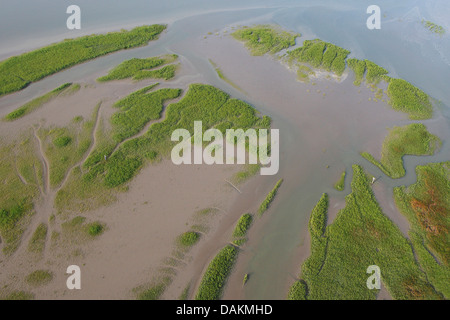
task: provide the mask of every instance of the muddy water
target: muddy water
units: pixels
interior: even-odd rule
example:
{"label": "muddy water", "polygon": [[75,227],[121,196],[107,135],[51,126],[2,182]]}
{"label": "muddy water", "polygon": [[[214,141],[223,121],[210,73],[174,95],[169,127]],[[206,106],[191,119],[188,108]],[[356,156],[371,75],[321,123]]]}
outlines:
{"label": "muddy water", "polygon": [[[250,183],[241,191],[251,196],[247,199],[243,198],[230,207],[235,211],[234,216],[240,216],[252,203],[263,198],[279,178],[283,178],[284,182],[276,199],[270,209],[261,219],[257,219],[249,234],[249,240],[239,257],[235,270],[230,279],[224,298],[267,299],[285,299],[288,286],[296,276],[302,260],[307,257],[309,250],[309,238],[306,227],[311,210],[324,191],[331,195],[333,216],[343,206],[344,196],[350,192],[351,164],[360,164],[377,177],[376,195],[387,215],[406,233],[408,227],[393,205],[391,194],[394,186],[413,183],[415,179],[414,166],[432,161],[448,160],[450,154],[448,142],[443,144],[440,154],[430,157],[404,157],[407,174],[403,179],[392,180],[382,174],[379,169],[360,157],[360,151],[368,151],[376,155],[380,154],[382,142],[389,127],[411,123],[405,115],[391,110],[385,103],[368,101],[374,94],[363,86],[355,88],[351,74],[341,83],[325,80],[314,80],[315,84],[304,84],[296,81],[296,75],[279,62],[267,57],[251,57],[243,45],[226,35],[230,25],[276,22],[303,33],[308,37],[319,35],[332,42],[336,36],[338,44],[350,49],[365,52],[367,48],[357,47],[347,34],[340,38],[327,28],[313,25],[309,29],[294,21],[299,17],[305,17],[305,13],[295,16],[288,11],[271,8],[258,8],[205,14],[175,20],[161,38],[145,47],[116,53],[80,65],[47,78],[18,93],[0,98],[0,108],[10,108],[69,81],[80,81],[97,73],[101,73],[132,57],[145,57],[168,53],[179,54],[182,66],[179,76],[169,85],[183,87],[194,82],[209,83],[229,93],[234,97],[247,101],[262,113],[271,116],[273,120],[272,127],[280,129],[280,170],[275,177],[258,177],[258,184]],[[425,122],[431,131],[443,138],[450,136],[448,120],[438,112],[434,119]],[[222,70],[226,76],[239,86],[243,91],[237,90],[219,79],[208,59],[212,59]],[[346,187],[343,193],[335,191],[333,186],[343,170],[347,170]],[[242,288],[243,273],[249,273],[250,279],[246,286]],[[198,262],[197,269],[202,269],[206,261]],[[226,239],[219,233],[216,239]],[[436,94],[442,94],[438,87]],[[215,250],[217,245],[210,245]],[[315,11],[309,11],[314,16]]]}

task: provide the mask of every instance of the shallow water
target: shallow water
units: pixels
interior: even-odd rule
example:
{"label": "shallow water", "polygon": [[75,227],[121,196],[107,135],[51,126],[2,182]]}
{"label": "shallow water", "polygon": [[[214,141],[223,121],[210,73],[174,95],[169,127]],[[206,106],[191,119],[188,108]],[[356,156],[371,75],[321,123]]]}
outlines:
{"label": "shallow water", "polygon": [[[276,176],[261,180],[258,194],[262,199],[280,177],[285,180],[271,209],[250,232],[250,239],[239,259],[236,269],[252,275],[240,298],[255,299],[285,299],[288,284],[296,274],[302,243],[307,236],[306,227],[310,212],[324,191],[341,203],[349,191],[352,164],[359,163],[378,178],[384,194],[391,194],[393,186],[415,183],[415,166],[433,161],[441,161],[450,159],[450,146],[446,141],[438,154],[430,157],[404,157],[407,174],[403,179],[393,180],[383,175],[380,170],[362,158],[358,152],[370,151],[378,158],[387,127],[410,123],[405,115],[392,110],[383,103],[368,101],[373,95],[366,87],[353,87],[351,74],[342,84],[324,80],[315,85],[296,82],[296,75],[278,62],[267,57],[251,57],[243,45],[223,33],[232,25],[250,25],[256,23],[274,23],[303,34],[301,41],[317,37],[337,44],[352,51],[352,56],[370,59],[390,70],[392,75],[402,77],[420,87],[443,103],[433,119],[424,122],[432,132],[443,138],[449,137],[450,98],[447,88],[450,81],[450,39],[448,34],[441,38],[425,33],[415,20],[425,17],[449,29],[450,11],[445,1],[378,1],[385,16],[381,31],[370,31],[365,28],[365,5],[355,0],[344,5],[335,5],[333,1],[246,1],[245,6],[239,1],[192,1],[187,6],[178,1],[137,1],[120,2],[80,0],[79,4],[85,14],[82,31],[68,32],[65,28],[65,6],[51,1],[41,1],[42,15],[30,15],[38,9],[31,5],[14,19],[8,14],[19,9],[15,3],[9,3],[1,13],[0,30],[8,26],[11,32],[0,34],[0,58],[49,42],[101,30],[148,23],[170,22],[168,30],[157,40],[144,47],[115,53],[83,64],[49,77],[15,94],[0,98],[0,107],[9,109],[69,81],[79,81],[94,74],[103,72],[130,58],[154,56],[168,52],[178,54],[183,65],[180,75],[172,83],[181,87],[193,82],[209,83],[251,104],[262,113],[273,117],[273,128],[280,128],[280,171]],[[212,59],[232,81],[241,87],[242,91],[237,90],[219,79],[208,59]],[[345,192],[336,192],[333,187],[343,169],[348,172]],[[392,207],[393,200],[383,197],[381,206]],[[233,275],[231,282],[235,277],[241,285],[241,275]],[[207,32],[220,32],[219,36]]]}

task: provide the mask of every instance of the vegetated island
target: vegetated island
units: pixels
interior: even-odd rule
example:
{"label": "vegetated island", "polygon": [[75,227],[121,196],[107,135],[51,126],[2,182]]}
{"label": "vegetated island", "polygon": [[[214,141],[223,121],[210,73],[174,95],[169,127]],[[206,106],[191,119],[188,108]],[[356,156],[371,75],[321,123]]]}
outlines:
{"label": "vegetated island", "polygon": [[220,69],[216,63],[214,63],[210,58],[209,60],[210,64],[213,66],[219,78],[223,80],[234,88],[242,92],[243,92],[241,88],[227,77],[225,75],[221,69]]}
{"label": "vegetated island", "polygon": [[[291,50],[289,48],[295,45],[295,39],[301,35],[290,33],[285,33],[277,27],[268,25],[262,26],[244,27],[235,31],[231,36],[243,42],[253,55],[261,55],[267,53],[274,55],[284,49],[288,49],[282,57],[278,57],[297,70],[299,80],[308,81],[309,77],[315,75],[315,70],[325,70],[338,77],[343,74],[347,65],[355,74],[355,85],[359,85],[364,80],[375,89],[377,84],[382,80],[388,83],[386,93],[389,98],[388,102],[392,108],[409,114],[410,119],[417,120],[428,119],[432,117],[432,106],[429,96],[421,90],[405,80],[388,77],[387,70],[368,60],[347,59],[350,51],[319,39],[305,40],[302,47]],[[378,89],[377,96],[381,89]]]}
{"label": "vegetated island", "polygon": [[239,249],[230,245],[228,245],[223,248],[209,264],[202,279],[197,293],[195,297],[196,300],[218,300],[222,295],[226,281],[234,265]]}
{"label": "vegetated island", "polygon": [[382,153],[380,161],[376,160],[372,155],[366,152],[362,152],[361,155],[369,161],[378,167],[387,175],[394,179],[403,177],[406,173],[403,164],[403,155],[433,155],[441,143],[440,139],[436,136],[428,132],[426,126],[420,123],[414,123],[401,127],[394,127],[389,132],[383,143]]}
{"label": "vegetated island", "polygon": [[275,54],[283,50],[295,45],[295,39],[301,35],[282,30],[281,28],[277,28],[272,25],[258,25],[250,28],[245,26],[232,33],[232,36],[236,39],[244,42],[246,46],[250,51],[252,55],[259,56],[263,55],[267,53],[271,54]]}
{"label": "vegetated island", "polygon": [[438,34],[441,36],[445,34],[445,30],[443,27],[432,22],[424,19],[423,18],[421,22],[424,27],[433,33]]}
{"label": "vegetated island", "polygon": [[137,27],[129,31],[125,30],[99,35],[91,35],[73,39],[67,39],[61,42],[33,51],[9,58],[0,62],[0,96],[21,90],[30,84],[57,72],[88,60],[116,51],[145,45],[150,41],[158,38],[159,34],[166,29],[166,25],[152,25]]}
{"label": "vegetated island", "polygon": [[154,79],[161,79],[168,80],[174,77],[177,66],[172,64],[179,56],[172,54],[159,57],[153,57],[142,59],[138,58],[134,58],[125,61],[111,70],[108,75],[98,78],[97,81],[102,82],[130,78],[134,80],[140,80],[149,78]]}
{"label": "vegetated island", "polygon": [[411,245],[395,224],[384,215],[376,200],[370,187],[370,181],[360,166],[354,164],[353,168],[352,193],[346,197],[346,207],[339,212],[334,222],[326,227],[326,220],[328,205],[328,198],[324,194],[313,211],[310,218],[309,227],[311,238],[311,255],[303,264],[301,270],[301,280],[295,282],[288,294],[288,299],[363,299],[367,300],[376,299],[379,291],[368,289],[365,285],[368,279],[367,268],[372,265],[380,266],[382,283],[394,299],[439,299],[443,298],[442,294],[435,289],[416,260]]}
{"label": "vegetated island", "polygon": [[339,180],[335,183],[334,188],[339,191],[343,191],[345,186],[345,183],[346,171],[344,170],[341,175]]}
{"label": "vegetated island", "polygon": [[3,120],[8,121],[13,121],[22,117],[41,107],[41,106],[50,101],[61,94],[69,93],[73,93],[81,89],[79,84],[66,83],[55,89],[41,96],[34,99],[15,110],[5,116]]}
{"label": "vegetated island", "polygon": [[253,215],[249,213],[246,213],[241,216],[237,223],[232,235],[232,243],[235,245],[240,246],[244,244],[247,240],[246,236],[247,232],[251,225],[253,220]]}
{"label": "vegetated island", "polygon": [[411,226],[409,234],[417,259],[432,285],[448,299],[450,296],[449,278],[450,280],[450,249],[448,245],[448,238],[450,231],[450,222],[449,218],[450,208],[450,162],[444,162],[442,163],[432,163],[425,165],[416,167],[417,178],[417,182],[407,187],[403,186],[394,188],[394,196],[395,202],[401,213],[405,215]]}
{"label": "vegetated island", "polygon": [[283,181],[283,179],[280,179],[269,193],[261,204],[258,210],[258,214],[261,215],[267,210],[274,199],[277,193],[277,192]]}
{"label": "vegetated island", "polygon": [[195,298],[197,300],[217,300],[221,298],[225,286],[228,278],[238,257],[239,250],[236,246],[244,244],[246,240],[245,236],[252,223],[253,217],[251,214],[247,213],[240,217],[232,234],[233,241],[233,245],[227,245],[215,256],[208,266],[203,276]]}

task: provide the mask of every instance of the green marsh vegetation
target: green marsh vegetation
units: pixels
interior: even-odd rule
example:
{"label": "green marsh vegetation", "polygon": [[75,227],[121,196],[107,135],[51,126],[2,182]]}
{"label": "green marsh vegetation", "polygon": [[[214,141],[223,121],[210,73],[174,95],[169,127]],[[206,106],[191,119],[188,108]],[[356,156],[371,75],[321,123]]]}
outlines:
{"label": "green marsh vegetation", "polygon": [[385,80],[390,79],[385,75],[389,74],[387,70],[371,61],[366,59],[365,61],[366,71],[366,80],[368,83],[377,84],[382,80]]}
{"label": "green marsh vegetation", "polygon": [[113,190],[106,188],[101,177],[93,179],[88,179],[85,177],[88,173],[85,167],[91,166],[94,161],[102,161],[106,155],[112,152],[116,144],[112,138],[112,133],[107,129],[104,118],[99,118],[96,132],[94,133],[96,141],[95,146],[83,164],[72,169],[69,174],[66,182],[57,193],[55,199],[55,207],[59,212],[70,211],[81,213],[107,204],[113,202],[116,198],[115,193],[119,190]]}
{"label": "green marsh vegetation", "polygon": [[101,223],[97,221],[96,221],[87,225],[86,228],[87,232],[90,236],[95,237],[100,235],[104,232],[105,226]]}
{"label": "green marsh vegetation", "polygon": [[43,143],[44,153],[49,162],[50,182],[51,187],[55,187],[61,184],[72,167],[82,160],[92,143],[92,132],[96,121],[99,105],[97,105],[93,114],[92,119],[88,120],[83,120],[79,122],[73,122],[65,127],[60,127],[40,128],[37,133]]}
{"label": "green marsh vegetation", "polygon": [[271,203],[274,199],[277,193],[277,192],[283,181],[283,179],[280,179],[269,193],[261,204],[258,210],[258,214],[261,215],[268,209]]}
{"label": "green marsh vegetation", "polygon": [[376,160],[372,155],[366,152],[361,153],[362,156],[372,163],[380,168],[384,173],[392,178],[399,178],[405,175],[405,170],[403,166],[403,155],[432,155],[441,144],[440,138],[428,132],[425,125],[419,123],[415,123],[401,127],[394,127],[389,132],[383,143],[382,153],[380,161]]}
{"label": "green marsh vegetation", "polygon": [[294,284],[290,287],[287,298],[289,300],[306,300],[307,292],[307,286],[304,280],[299,280],[294,282]]}
{"label": "green marsh vegetation", "polygon": [[72,241],[75,239],[78,241],[92,240],[101,235],[105,231],[106,225],[98,221],[94,221],[88,223],[86,218],[82,216],[75,216],[75,217],[62,223],[61,225],[62,231],[61,237],[58,236],[58,241]]}
{"label": "green marsh vegetation", "polygon": [[302,47],[289,51],[288,52],[289,60],[308,64],[315,68],[323,69],[334,73],[339,76],[342,75],[346,67],[346,59],[350,52],[349,51],[330,43],[317,39],[314,40],[305,40]]}
{"label": "green marsh vegetation", "polygon": [[[181,128],[189,130],[193,134],[194,121],[201,120],[203,124],[203,131],[212,128],[217,128],[223,133],[228,129],[268,128],[270,124],[270,118],[265,116],[261,117],[249,104],[239,100],[230,98],[227,94],[209,85],[192,84],[184,97],[179,102],[170,104],[166,110],[166,116],[164,120],[152,124],[144,134],[126,141],[118,146],[113,154],[106,153],[102,155],[94,151],[97,156],[87,160],[84,167],[88,172],[84,175],[84,179],[89,180],[102,179],[104,184],[110,189],[121,185],[130,180],[145,163],[149,161],[148,157],[151,153],[163,157],[168,155],[174,143],[170,139],[172,132],[176,129]],[[169,97],[179,96],[179,89],[161,89],[159,94],[151,94],[152,102],[156,96],[159,103],[162,96]],[[126,123],[133,129],[138,125],[142,127],[142,123]],[[107,155],[107,161],[104,160],[103,155]],[[132,108],[125,111],[130,113]],[[124,137],[120,136],[119,140]]]}
{"label": "green marsh vegetation", "polygon": [[314,75],[315,73],[311,68],[305,65],[299,65],[297,71],[298,78],[300,81],[307,82],[309,81],[309,77],[310,75]]}
{"label": "green marsh vegetation", "polygon": [[267,53],[271,54],[275,54],[283,50],[295,45],[295,39],[300,35],[289,32],[287,32],[273,26],[267,25],[258,25],[251,27],[244,27],[233,32],[232,36],[236,39],[244,42],[246,46],[250,51],[252,55],[259,56],[263,55]]}
{"label": "green marsh vegetation", "polygon": [[[224,131],[229,128],[270,128],[270,118],[261,116],[249,105],[244,102],[231,98],[225,93],[211,86],[194,84],[180,102],[170,105],[167,109],[167,116],[163,121],[152,124],[146,132],[141,131],[151,119],[160,119],[163,101],[180,96],[180,89],[163,89],[149,93],[146,89],[130,95],[117,103],[118,111],[113,116],[111,126],[99,114],[100,103],[95,109],[92,118],[75,117],[66,127],[35,128],[36,138],[30,129],[27,136],[19,143],[8,145],[1,143],[0,185],[0,230],[3,242],[2,249],[4,253],[12,253],[18,246],[27,220],[33,212],[33,202],[47,186],[43,168],[43,163],[38,156],[42,145],[43,154],[49,165],[49,176],[48,187],[57,191],[54,203],[56,214],[74,212],[81,213],[106,204],[116,199],[116,193],[128,190],[125,183],[129,181],[144,164],[153,162],[169,154],[172,146],[176,143],[170,140],[171,134],[176,128],[187,128],[193,132],[193,120],[202,120],[204,130],[214,127]],[[78,231],[82,235],[89,236],[85,228],[80,227]],[[129,135],[135,133],[135,137]]]}
{"label": "green marsh vegetation", "polygon": [[422,19],[422,21],[421,22],[424,27],[430,31],[441,36],[445,34],[445,29],[441,26],[434,23],[430,21]]}
{"label": "green marsh vegetation", "polygon": [[242,89],[227,77],[225,75],[222,70],[218,67],[216,63],[214,63],[210,58],[209,61],[212,66],[213,66],[219,78],[223,80],[234,88],[242,92]]}
{"label": "green marsh vegetation", "polygon": [[[310,67],[320,69],[335,73],[336,75],[341,76],[345,70],[347,64],[355,74],[354,84],[359,86],[365,78],[367,84],[371,85],[374,91],[379,82],[383,80],[388,83],[388,87],[387,92],[389,99],[388,103],[396,110],[408,113],[411,119],[415,120],[422,119],[429,119],[432,115],[432,106],[427,95],[423,91],[404,80],[400,79],[395,79],[388,76],[388,71],[382,67],[369,60],[361,60],[353,58],[347,59],[350,51],[319,39],[305,40],[302,47],[287,51],[287,56],[286,61],[291,65],[295,63],[299,80],[305,82],[309,82],[309,76],[315,73]],[[260,52],[263,54],[269,51],[273,50],[278,53],[276,42],[264,41],[259,38],[258,34],[255,30],[266,29],[270,30],[272,27],[273,32],[278,32],[276,28],[269,26],[256,26],[251,28],[243,27],[232,34],[239,40],[244,40],[252,54],[256,55]],[[376,99],[382,99],[382,91],[378,90],[375,95]]]}
{"label": "green marsh vegetation", "polygon": [[209,264],[202,279],[195,298],[197,300],[217,300],[221,298],[224,287],[233,267],[238,253],[238,249],[230,245],[228,245],[222,249]]}
{"label": "green marsh vegetation", "polygon": [[118,101],[113,105],[117,108],[120,108],[120,111],[113,114],[111,121],[113,128],[113,137],[118,143],[140,132],[149,121],[159,119],[163,110],[164,104],[165,101],[174,99],[180,96],[182,90],[178,89],[162,89],[155,91],[149,92],[156,85],[151,85],[135,92],[128,96]]}
{"label": "green marsh vegetation", "polygon": [[191,286],[191,285],[189,282],[188,284],[183,290],[178,300],[186,300],[188,299]]}
{"label": "green marsh vegetation", "polygon": [[31,135],[29,133],[19,137],[19,141],[9,144],[0,141],[0,232],[2,237],[3,245],[2,250],[4,254],[8,255],[15,251],[19,244],[23,232],[29,218],[33,212],[33,202],[39,195],[42,184],[42,175],[43,171],[41,162],[36,155]]}
{"label": "green marsh vegetation", "polygon": [[30,300],[34,299],[34,295],[31,293],[23,291],[14,291],[5,295],[3,294],[0,295],[0,300]]}
{"label": "green marsh vegetation", "polygon": [[44,249],[48,230],[47,224],[42,223],[38,225],[38,226],[34,232],[30,241],[28,245],[28,251],[31,252],[38,253],[42,253]]}
{"label": "green marsh vegetation", "polygon": [[411,245],[395,224],[384,215],[375,198],[366,175],[360,166],[353,165],[352,193],[346,197],[346,207],[340,211],[332,224],[326,227],[326,219],[328,202],[324,194],[311,214],[309,226],[311,241],[311,255],[302,265],[301,281],[294,283],[289,293],[289,298],[302,299],[358,299],[367,300],[376,299],[379,290],[370,290],[365,286],[369,275],[366,272],[368,266],[375,265],[380,266],[382,282],[394,299],[438,299],[442,298],[428,281],[426,276],[415,259]]}
{"label": "green marsh vegetation", "polygon": [[334,186],[335,189],[339,191],[343,191],[345,186],[345,181],[346,171],[344,170],[341,175],[340,179],[338,180]]}
{"label": "green marsh vegetation", "polygon": [[243,281],[243,286],[247,283],[249,278],[249,274],[247,272],[244,276]]}
{"label": "green marsh vegetation", "polygon": [[134,289],[135,294],[136,293],[138,301],[139,300],[158,300],[162,295],[167,287],[172,281],[171,277],[165,276],[154,284],[143,287],[139,287]]}
{"label": "green marsh vegetation", "polygon": [[10,113],[4,117],[3,121],[13,121],[22,117],[41,107],[41,106],[55,98],[61,94],[68,93],[72,93],[76,92],[80,88],[78,84],[67,83],[39,97],[34,99],[15,110]]}
{"label": "green marsh vegetation", "polygon": [[398,110],[409,114],[410,119],[415,120],[431,119],[433,108],[430,102],[429,97],[426,93],[404,80],[398,79],[390,78],[387,90],[388,97],[390,98],[389,103],[395,110]]}
{"label": "green marsh vegetation", "polygon": [[448,286],[448,280],[450,276],[450,257],[449,240],[450,222],[448,214],[450,211],[450,162],[445,162],[441,163],[432,163],[425,165],[416,167],[417,178],[417,182],[407,187],[403,186],[394,188],[394,198],[397,206],[401,213],[405,215],[411,225],[410,236],[416,254],[419,262],[422,268],[427,274],[428,278],[437,290],[444,294],[446,298],[450,298],[450,289]]}
{"label": "green marsh vegetation", "polygon": [[246,164],[243,170],[236,173],[231,179],[233,183],[238,184],[242,183],[259,172],[260,168],[260,164]]}
{"label": "green marsh vegetation", "polygon": [[355,73],[355,77],[354,84],[358,87],[364,79],[364,77],[366,70],[366,61],[364,60],[360,60],[353,58],[347,60],[348,65],[351,70]]}
{"label": "green marsh vegetation", "polygon": [[[366,82],[373,85],[377,85],[382,79],[388,83],[388,87],[386,91],[389,98],[388,102],[392,107],[393,109],[407,113],[412,120],[420,120],[432,118],[432,105],[429,96],[421,90],[410,83],[402,79],[387,77],[388,71],[385,69],[368,60],[348,59],[347,62],[349,66],[355,73],[354,85],[360,85],[365,76]],[[379,88],[375,95],[376,99],[381,99],[383,96],[383,92]]]}
{"label": "green marsh vegetation", "polygon": [[53,275],[50,271],[46,270],[36,270],[28,275],[25,280],[29,285],[36,287],[45,285],[52,281],[53,277]]}
{"label": "green marsh vegetation", "polygon": [[251,225],[253,220],[253,216],[249,213],[246,213],[241,216],[238,221],[232,235],[233,240],[232,243],[238,246],[239,246],[245,243],[247,239],[245,238],[248,230],[249,229]]}
{"label": "green marsh vegetation", "polygon": [[153,57],[141,59],[142,58],[133,58],[123,62],[116,67],[109,71],[108,75],[99,78],[96,80],[102,82],[130,78],[134,80],[140,80],[149,78],[154,79],[160,79],[169,80],[175,76],[176,65],[166,65],[173,62],[179,57],[175,54],[158,57]]}
{"label": "green marsh vegetation", "polygon": [[183,247],[188,248],[193,246],[198,242],[200,238],[200,234],[196,232],[192,231],[188,231],[180,235],[177,240],[177,243]]}
{"label": "green marsh vegetation", "polygon": [[30,52],[17,56],[12,57],[0,62],[0,96],[23,89],[31,83],[62,70],[91,59],[116,51],[145,45],[151,40],[157,39],[160,33],[167,28],[163,25],[153,25],[137,27],[129,31],[123,30],[119,32],[113,32],[101,35],[93,35],[72,39],[68,39],[58,43]]}

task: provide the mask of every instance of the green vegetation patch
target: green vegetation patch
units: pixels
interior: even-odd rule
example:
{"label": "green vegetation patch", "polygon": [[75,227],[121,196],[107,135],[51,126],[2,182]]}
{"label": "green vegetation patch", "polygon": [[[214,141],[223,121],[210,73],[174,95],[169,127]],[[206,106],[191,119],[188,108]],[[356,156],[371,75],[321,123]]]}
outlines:
{"label": "green vegetation patch", "polygon": [[388,136],[384,140],[382,149],[381,160],[377,161],[373,156],[366,152],[361,153],[362,156],[380,168],[384,173],[392,178],[399,178],[405,175],[405,170],[403,166],[403,155],[432,155],[441,143],[440,139],[436,136],[428,132],[425,125],[418,123],[414,123],[401,127],[395,127],[389,130]]}
{"label": "green vegetation patch", "polygon": [[155,85],[151,85],[135,92],[124,98],[118,101],[114,105],[115,107],[120,108],[120,111],[112,115],[111,122],[113,125],[113,138],[118,142],[119,142],[140,132],[149,121],[159,119],[164,106],[165,101],[177,98],[181,93],[181,89],[162,89],[149,92]]}
{"label": "green vegetation patch", "polygon": [[247,213],[243,215],[242,215],[238,221],[236,226],[233,232],[233,237],[237,237],[237,238],[245,236],[248,230],[251,225],[253,218],[253,216],[251,214]]}
{"label": "green vegetation patch", "polygon": [[[317,223],[310,223],[311,245],[311,255],[304,263],[302,267],[302,278],[307,285],[294,284],[290,294],[291,297],[303,297],[307,291],[306,298],[311,300],[334,299],[349,299],[366,300],[375,299],[380,291],[367,289],[366,283],[369,276],[366,271],[369,266],[375,265],[380,268],[382,281],[391,296],[395,299],[438,299],[442,298],[428,281],[426,276],[417,263],[410,243],[402,234],[398,227],[384,215],[375,198],[366,175],[360,166],[353,165],[352,193],[346,197],[346,207],[340,211],[332,224],[326,227],[323,218],[316,219],[316,214],[322,214],[323,210],[313,210],[311,218],[323,222],[322,227]],[[323,207],[323,197],[317,206]],[[319,229],[326,231],[321,235]]]}
{"label": "green vegetation patch", "polygon": [[202,279],[197,293],[195,299],[198,300],[216,300],[220,299],[227,279],[232,269],[238,253],[238,249],[229,245],[222,249],[210,263]]}
{"label": "green vegetation patch", "polygon": [[192,231],[189,231],[184,233],[178,237],[177,242],[178,244],[184,247],[190,247],[196,244],[200,238],[200,234],[196,232]]}
{"label": "green vegetation patch", "polygon": [[443,293],[447,299],[450,295],[450,289],[448,285],[448,280],[450,277],[450,251],[449,244],[450,222],[449,218],[450,206],[450,162],[445,162],[441,163],[432,163],[422,166],[416,166],[417,182],[407,187],[402,186],[394,188],[394,198],[397,206],[402,214],[406,216],[411,226],[410,236],[419,262],[436,289]]}
{"label": "green vegetation patch", "polygon": [[86,218],[82,216],[77,216],[61,224],[63,230],[64,236],[69,239],[75,238],[79,240],[91,240],[97,237],[105,231],[106,225],[98,221],[91,222],[86,224]]}
{"label": "green vegetation patch", "polygon": [[175,65],[164,66],[167,64],[174,62],[178,56],[174,54],[172,55],[167,55],[159,57],[153,57],[141,59],[142,58],[133,58],[123,62],[116,67],[109,71],[108,75],[96,79],[101,82],[120,79],[131,78],[135,80],[139,80],[147,78],[168,80],[174,77],[176,68]]}
{"label": "green vegetation patch", "polygon": [[84,156],[93,142],[92,135],[100,104],[98,104],[95,108],[91,119],[78,122],[71,122],[67,127],[58,127],[42,128],[37,132],[42,142],[45,155],[49,163],[50,179],[50,186],[55,187],[62,183],[65,178],[69,173],[68,170],[78,163]]}
{"label": "green vegetation patch", "polygon": [[4,296],[2,296],[1,295],[0,300],[32,300],[34,297],[35,296],[31,293],[23,291],[14,291]]}
{"label": "green vegetation patch", "polygon": [[430,21],[422,19],[421,23],[425,28],[434,33],[437,34],[441,35],[441,36],[445,34],[445,29],[441,26],[434,23]]}
{"label": "green vegetation patch", "polygon": [[53,142],[56,147],[64,147],[68,145],[72,140],[72,138],[67,136],[60,136],[62,137],[57,137]]}
{"label": "green vegetation patch", "polygon": [[346,65],[345,61],[350,51],[347,50],[330,43],[317,39],[314,40],[305,40],[302,47],[287,52],[288,53],[290,61],[296,60],[298,62],[307,63],[313,67],[323,69],[334,73],[341,77],[345,69]]}
{"label": "green vegetation patch", "polygon": [[190,290],[191,286],[191,285],[189,282],[188,285],[185,287],[180,295],[178,300],[188,300]]}
{"label": "green vegetation patch", "polygon": [[233,240],[232,239],[233,244],[239,246],[243,245],[246,241],[246,236],[247,232],[251,225],[253,220],[253,216],[249,213],[246,213],[241,216],[238,221],[233,232],[232,236]]}
{"label": "green vegetation patch", "polygon": [[242,183],[251,177],[257,174],[260,169],[260,165],[258,164],[246,164],[244,170],[238,172],[233,176],[232,181],[237,184],[238,184]]}
{"label": "green vegetation patch", "polygon": [[36,270],[28,275],[25,280],[29,285],[34,286],[42,286],[47,284],[52,281],[53,277],[53,275],[50,271],[46,270]]}
{"label": "green vegetation patch", "polygon": [[139,300],[158,300],[162,295],[167,287],[172,281],[173,280],[169,277],[164,277],[164,278],[159,281],[159,282],[148,287],[137,294],[138,301]]}
{"label": "green vegetation patch", "polygon": [[[94,151],[95,159],[87,159],[84,167],[87,171],[84,176],[85,181],[94,181],[98,178],[102,179],[104,184],[109,188],[120,186],[131,179],[148,159],[149,152],[155,152],[162,157],[168,155],[172,148],[177,142],[171,141],[172,132],[176,129],[187,129],[193,136],[194,121],[202,121],[203,130],[205,131],[210,128],[215,128],[225,133],[227,129],[241,129],[246,130],[250,128],[258,129],[270,127],[270,118],[265,116],[261,117],[251,106],[244,102],[236,99],[232,99],[225,93],[209,85],[197,84],[192,84],[184,97],[179,102],[170,104],[166,109],[166,116],[163,121],[153,123],[145,133],[137,137],[128,140],[116,147],[114,144],[104,149],[104,154]],[[130,130],[139,130],[144,124],[138,116],[125,115],[120,117],[113,116],[114,130],[112,131],[129,135]],[[163,89],[153,94],[149,94],[154,104],[158,105],[170,93],[173,97],[179,95],[179,89]],[[137,102],[141,100],[143,94],[137,94],[133,98],[129,97],[132,103],[120,103],[121,113],[132,112],[130,106],[134,105],[138,108]],[[146,118],[158,114],[158,110],[147,110]],[[125,135],[117,135],[117,140],[123,139]],[[122,131],[122,127],[130,128]],[[136,119],[135,123],[129,119]],[[104,156],[108,157],[104,161]],[[110,153],[115,149],[114,153]]]}
{"label": "green vegetation patch", "polygon": [[91,223],[86,226],[87,233],[91,236],[95,237],[100,235],[104,232],[105,226],[101,223],[97,221]]}
{"label": "green vegetation patch", "polygon": [[283,179],[280,179],[266,197],[264,201],[261,204],[258,210],[258,213],[261,215],[268,209],[271,203],[274,199],[277,193],[277,192],[283,181]]}
{"label": "green vegetation patch", "polygon": [[246,47],[249,49],[252,55],[259,56],[263,55],[267,53],[271,54],[275,54],[282,50],[295,45],[295,39],[300,36],[300,35],[284,31],[274,26],[266,25],[257,25],[253,27],[246,27],[239,29],[232,33],[232,36],[238,40],[245,42]]}
{"label": "green vegetation patch", "polygon": [[344,170],[341,175],[339,180],[335,183],[334,188],[339,191],[343,191],[345,187],[345,183],[346,171]]}
{"label": "green vegetation patch", "polygon": [[309,230],[312,236],[319,238],[324,234],[327,220],[327,213],[329,202],[328,196],[325,192],[319,201],[314,208],[311,214],[309,224]]}
{"label": "green vegetation patch", "polygon": [[167,28],[163,25],[153,25],[137,27],[129,31],[123,30],[119,32],[113,32],[102,35],[91,35],[73,39],[69,39],[34,51],[15,56],[0,62],[0,96],[9,93],[17,91],[22,89],[31,83],[62,70],[91,59],[116,51],[145,45],[151,40],[157,39],[159,34]]}
{"label": "green vegetation patch", "polygon": [[41,223],[36,229],[28,245],[28,251],[36,253],[42,253],[44,249],[48,230],[47,225],[43,223]]}
{"label": "green vegetation patch", "polygon": [[[77,84],[73,85],[72,83],[67,83],[39,97],[34,99],[15,110],[5,116],[4,119],[6,121],[13,121],[22,117],[28,114],[42,106],[46,103],[57,97],[59,95],[73,89]],[[1,63],[0,68],[1,70]]]}
{"label": "green vegetation patch", "polygon": [[368,83],[372,83],[376,84],[381,80],[387,80],[386,76],[388,73],[388,71],[380,66],[369,60],[364,60],[367,72],[366,73],[366,79]]}
{"label": "green vegetation patch", "polygon": [[5,145],[0,140],[0,229],[3,245],[2,250],[4,254],[8,255],[15,251],[20,242],[24,227],[33,209],[33,202],[39,195],[39,189],[42,185],[42,163],[36,156],[32,139],[29,135],[25,137],[20,137],[18,142],[10,145]]}
{"label": "green vegetation patch", "polygon": [[298,280],[300,281],[295,281],[293,285],[290,287],[287,298],[289,300],[306,300],[307,292],[307,287],[306,283],[302,280]]}
{"label": "green vegetation patch", "polygon": [[432,115],[432,106],[429,100],[429,96],[423,91],[404,80],[391,78],[387,90],[388,97],[390,98],[389,103],[395,109],[409,114],[410,119],[415,120],[429,119]]}
{"label": "green vegetation patch", "polygon": [[242,89],[227,77],[225,75],[222,70],[218,67],[216,63],[214,63],[210,58],[209,60],[210,64],[213,66],[216,72],[220,79],[224,80],[227,83],[236,89],[240,91],[242,91]]}
{"label": "green vegetation patch", "polygon": [[357,86],[359,86],[364,78],[365,73],[366,69],[366,63],[364,60],[360,60],[352,58],[347,60],[348,65],[351,70],[355,73],[355,77],[354,84]]}

